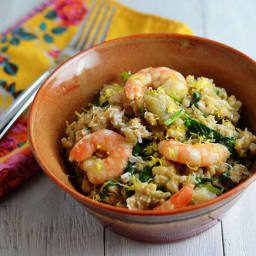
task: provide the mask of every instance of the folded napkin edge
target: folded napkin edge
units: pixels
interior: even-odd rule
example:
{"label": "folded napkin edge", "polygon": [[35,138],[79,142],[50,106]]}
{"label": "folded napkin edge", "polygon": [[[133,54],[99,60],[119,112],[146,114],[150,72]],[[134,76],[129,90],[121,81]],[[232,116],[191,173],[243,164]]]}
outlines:
{"label": "folded napkin edge", "polygon": [[[176,20],[174,20],[170,18],[161,17],[161,16],[149,13],[146,13],[142,12],[132,9],[132,7],[129,7],[117,1],[113,0],[112,1],[112,2],[117,4],[125,11],[124,14],[127,15],[129,14],[127,13],[134,14],[141,16],[139,18],[147,17],[148,18],[150,17],[152,20],[159,21],[162,23],[170,24],[173,25],[180,26],[187,29],[186,33],[189,32],[190,34],[194,34],[192,30],[184,23]],[[133,17],[134,19],[134,16]]]}

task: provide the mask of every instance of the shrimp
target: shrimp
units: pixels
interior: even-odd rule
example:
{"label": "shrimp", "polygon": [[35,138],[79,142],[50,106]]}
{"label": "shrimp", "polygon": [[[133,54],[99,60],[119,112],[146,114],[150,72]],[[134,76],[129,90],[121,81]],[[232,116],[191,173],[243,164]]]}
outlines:
{"label": "shrimp", "polygon": [[160,67],[154,68],[150,67],[150,68],[143,69],[136,73],[131,76],[127,81],[124,88],[124,93],[127,99],[131,101],[133,100],[135,101],[143,98],[144,92],[144,88],[152,86],[153,88],[157,88],[163,86],[165,90],[168,95],[177,94],[181,96],[185,96],[188,90],[186,85],[186,81],[182,74],[176,71],[166,67]]}
{"label": "shrimp", "polygon": [[169,140],[165,140],[161,141],[158,145],[158,151],[168,159],[172,161],[187,165],[189,167],[207,167],[212,165],[219,164],[226,161],[230,154],[227,148],[223,145],[215,143],[201,144],[185,144],[171,139]]}
{"label": "shrimp", "polygon": [[[132,146],[126,142],[124,137],[117,133],[113,131],[105,129],[102,129],[85,136],[74,145],[70,152],[69,159],[71,161],[76,161],[81,163],[81,167],[86,173],[90,182],[94,184],[103,184],[105,180],[110,179],[114,179],[118,178],[122,174],[128,163],[128,159],[132,154]],[[107,157],[103,159],[97,157],[92,155],[99,149],[104,151],[107,153]]]}
{"label": "shrimp", "polygon": [[189,184],[185,186],[182,189],[176,193],[168,200],[154,208],[153,210],[169,210],[177,208],[181,208],[186,206],[192,201],[193,195],[194,194],[193,191],[194,186],[193,184]]}

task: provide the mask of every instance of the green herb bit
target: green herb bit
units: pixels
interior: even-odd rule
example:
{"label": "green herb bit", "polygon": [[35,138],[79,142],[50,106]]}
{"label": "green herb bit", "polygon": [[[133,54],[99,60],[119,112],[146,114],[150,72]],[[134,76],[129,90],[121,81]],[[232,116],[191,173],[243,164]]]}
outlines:
{"label": "green herb bit", "polygon": [[228,172],[224,172],[222,175],[227,178],[230,178],[230,173]]}
{"label": "green herb bit", "polygon": [[221,174],[219,179],[221,183],[225,182],[229,180],[230,180],[230,173],[231,172],[227,171]]}
{"label": "green herb bit", "polygon": [[133,196],[132,195],[136,192],[133,190],[131,190],[125,187],[123,188],[125,192],[127,197]]}
{"label": "green herb bit", "polygon": [[234,151],[229,159],[228,163],[231,165],[228,167],[228,170],[231,170],[233,166],[237,163],[245,165],[246,163],[243,161],[246,160],[240,157],[239,156],[238,152],[234,150]]}
{"label": "green herb bit", "polygon": [[170,95],[171,98],[180,103],[182,103],[182,100],[178,97],[177,96],[172,94],[173,95]]}
{"label": "green herb bit", "polygon": [[155,166],[159,166],[160,164],[160,162],[156,162],[153,166],[145,166],[141,172],[139,172],[139,180],[142,182],[151,182],[149,181],[153,180],[153,174],[152,170]]}
{"label": "green herb bit", "polygon": [[95,101],[95,106],[100,107],[100,102],[98,98],[96,102]]}
{"label": "green herb bit", "polygon": [[110,104],[108,103],[110,102],[106,101],[98,105],[101,107],[102,107],[102,108],[107,106],[108,105]]}
{"label": "green herb bit", "polygon": [[224,145],[227,146],[230,152],[233,153],[235,152],[234,145],[236,139],[233,137],[226,137],[221,135],[220,133],[213,129],[205,125],[185,114],[185,116],[186,120],[185,120],[184,124],[187,129],[187,136],[192,136],[193,134],[197,134],[208,140],[209,140],[214,143],[219,143]]}
{"label": "green herb bit", "polygon": [[[102,191],[102,194],[107,195],[108,195],[108,188],[112,186],[119,185],[121,185],[120,179],[115,179],[117,180],[106,180],[103,185],[104,186]],[[107,184],[105,186],[104,185],[106,182]]]}
{"label": "green herb bit", "polygon": [[184,110],[185,109],[182,109],[180,110],[174,114],[171,118],[165,121],[165,125],[168,126],[172,124],[174,122],[183,114]]}
{"label": "green herb bit", "polygon": [[81,118],[82,114],[78,113],[80,112],[75,111],[75,114],[78,118],[79,120]]}
{"label": "green herb bit", "polygon": [[219,96],[220,94],[220,90],[216,90],[216,95]]}
{"label": "green herb bit", "polygon": [[219,195],[223,193],[224,192],[220,189],[208,183],[203,183],[205,184],[200,184],[197,186],[201,188],[205,188],[207,189],[211,192],[217,195]]}
{"label": "green herb bit", "polygon": [[224,187],[224,189],[225,187],[224,192],[229,190],[233,188],[233,187],[237,185],[231,180],[230,176],[230,172],[228,171],[225,172],[220,175],[219,179],[221,183]]}
{"label": "green herb bit", "polygon": [[134,174],[136,170],[135,163],[128,161],[128,163],[127,168],[123,171],[125,172],[123,173],[128,172],[132,175]]}
{"label": "green herb bit", "polygon": [[191,106],[194,105],[198,108],[198,103],[197,105],[198,101],[200,101],[201,96],[200,93],[196,92],[194,92],[193,95],[193,99],[191,103]]}
{"label": "green herb bit", "polygon": [[133,148],[133,152],[131,153],[135,156],[145,156],[144,150],[146,146],[150,143],[152,143],[152,141],[144,139],[142,143],[137,143]]}
{"label": "green herb bit", "polygon": [[139,180],[142,182],[148,182],[152,180],[153,179],[153,175],[152,171],[153,165],[152,167],[148,166],[145,166],[141,172],[139,174]]}
{"label": "green herb bit", "polygon": [[108,104],[109,106],[109,102],[107,101],[102,102],[104,103],[100,103],[100,102],[98,99],[97,102],[94,104],[98,107],[102,107],[102,108],[107,106]]}
{"label": "green herb bit", "polygon": [[132,154],[135,156],[139,156],[143,149],[142,146],[142,144],[137,143],[133,148]]}
{"label": "green herb bit", "polygon": [[143,155],[147,157],[152,155],[153,153],[157,151],[157,146],[156,142],[152,142],[148,143],[144,148],[142,152],[143,154]]}
{"label": "green herb bit", "polygon": [[131,76],[132,75],[130,71],[126,72],[122,72],[121,77],[122,75],[123,81],[123,87],[125,85],[127,81]]}
{"label": "green herb bit", "polygon": [[203,184],[208,182],[212,182],[216,180],[213,178],[208,178],[204,177],[200,178],[201,177],[197,177],[195,178],[196,184],[196,185]]}
{"label": "green herb bit", "polygon": [[201,111],[201,112],[203,116],[203,117],[207,118],[209,116],[207,114]]}

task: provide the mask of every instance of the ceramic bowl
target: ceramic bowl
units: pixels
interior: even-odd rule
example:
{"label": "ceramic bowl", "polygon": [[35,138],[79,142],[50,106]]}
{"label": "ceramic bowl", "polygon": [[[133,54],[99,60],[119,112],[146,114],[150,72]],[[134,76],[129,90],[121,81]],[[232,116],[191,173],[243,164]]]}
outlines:
{"label": "ceramic bowl", "polygon": [[80,111],[82,107],[92,99],[95,94],[105,83],[121,82],[121,72],[128,71],[135,72],[143,68],[150,67],[165,66],[179,71],[184,75],[192,74],[196,76],[205,76],[213,79],[216,84],[227,89],[228,93],[236,95],[243,103],[243,122],[256,134],[256,109],[254,105],[256,94],[256,62],[240,52],[222,44],[209,40],[193,36],[170,34],[148,34],[128,37],[106,42],[80,53],[67,61],[56,70],[45,82],[35,97],[30,113],[29,126],[29,136],[32,149],[36,158],[44,171],[55,183],[81,203],[89,213],[95,216],[106,225],[109,229],[127,237],[138,240],[152,242],[168,242],[187,238],[198,234],[208,229],[217,223],[219,219],[238,199],[242,193],[256,178],[256,173],[233,189],[210,201],[200,204],[170,211],[139,211],[120,208],[94,201],[77,192],[70,183],[65,172],[66,168],[60,148],[60,140],[64,133],[65,121],[71,121],[75,119],[74,111]]}

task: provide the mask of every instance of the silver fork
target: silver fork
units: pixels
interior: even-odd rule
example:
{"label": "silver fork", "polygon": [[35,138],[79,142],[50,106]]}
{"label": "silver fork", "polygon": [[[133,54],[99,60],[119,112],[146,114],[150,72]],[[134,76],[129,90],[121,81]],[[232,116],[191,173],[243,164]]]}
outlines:
{"label": "silver fork", "polygon": [[[97,0],[94,0],[90,9],[90,10],[83,21],[78,31],[65,49],[63,49],[57,58],[56,63],[46,71],[29,87],[23,92],[5,112],[0,115],[0,140],[8,130],[17,119],[26,109],[32,102],[38,90],[42,84],[51,73],[65,60],[73,56],[79,52],[84,49],[89,48],[93,45],[103,42],[106,37],[108,31],[111,24],[112,19],[116,9],[116,5],[111,6],[103,0],[99,0],[99,4],[97,8],[96,6]],[[92,17],[92,21],[85,33],[85,35],[83,35],[84,30],[90,17]],[[97,18],[100,13],[103,9],[103,13],[98,23],[97,22]],[[105,27],[101,28],[105,19],[107,19]],[[106,18],[107,14],[109,10],[111,11],[110,15]],[[95,28],[95,32],[92,33],[93,28]],[[102,28],[102,32],[100,32]],[[96,43],[97,37],[98,39]]]}

